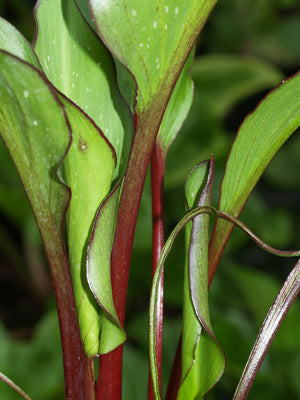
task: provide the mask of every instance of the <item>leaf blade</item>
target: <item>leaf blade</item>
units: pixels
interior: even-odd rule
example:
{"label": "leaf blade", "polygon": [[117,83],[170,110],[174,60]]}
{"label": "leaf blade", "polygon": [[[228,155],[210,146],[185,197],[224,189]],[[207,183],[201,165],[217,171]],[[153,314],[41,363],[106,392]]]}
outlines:
{"label": "leaf blade", "polygon": [[35,10],[37,22],[37,35],[34,42],[34,47],[44,71],[55,87],[79,106],[88,114],[101,129],[113,146],[117,155],[117,163],[115,177],[123,173],[125,169],[131,145],[133,125],[132,117],[129,109],[118,91],[115,67],[111,56],[95,33],[82,17],[73,0],[56,0],[50,1],[40,0]]}
{"label": "leaf blade", "polygon": [[[178,394],[178,399],[187,399],[202,398],[216,383],[223,373],[225,365],[224,355],[214,336],[210,320],[208,298],[208,236],[209,214],[204,214],[196,217],[186,228],[186,246],[189,250],[185,268],[182,346],[182,368],[181,383]],[[186,182],[186,199],[189,208],[195,207],[197,201],[197,207],[210,205],[211,200],[213,177],[213,157],[210,162],[203,162],[192,171]]]}
{"label": "leaf blade", "polygon": [[[228,158],[225,174],[222,182],[219,209],[232,215],[238,217],[247,199],[269,162],[284,143],[295,131],[300,126],[300,98],[298,94],[300,87],[300,74],[296,74],[273,91],[261,102],[254,112],[247,117],[239,130]],[[222,253],[232,230],[232,224],[217,218],[210,244],[210,266],[209,281],[211,281]]]}
{"label": "leaf blade", "polygon": [[90,290],[86,275],[86,267],[87,247],[97,209],[110,190],[115,164],[115,153],[111,146],[92,121],[82,111],[66,98],[61,98],[65,105],[73,134],[73,141],[63,163],[64,174],[66,182],[71,189],[72,195],[67,215],[67,234],[70,263],[80,330],[83,343],[88,357],[98,356],[101,325],[100,309]]}

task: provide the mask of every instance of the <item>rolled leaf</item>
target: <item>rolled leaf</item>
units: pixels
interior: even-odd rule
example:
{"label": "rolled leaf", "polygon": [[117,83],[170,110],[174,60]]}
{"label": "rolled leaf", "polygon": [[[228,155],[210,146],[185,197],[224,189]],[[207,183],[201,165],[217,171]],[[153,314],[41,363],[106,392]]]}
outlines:
{"label": "rolled leaf", "polygon": [[[188,255],[185,269],[184,292],[182,347],[182,366],[181,383],[177,399],[189,399],[202,398],[215,384],[220,378],[224,370],[225,360],[223,353],[215,339],[210,321],[208,299],[208,236],[209,214],[203,214],[196,217],[186,228],[186,246],[188,250]],[[186,199],[189,210],[195,206],[210,206],[213,178],[213,159],[209,162],[203,162],[192,171],[187,180],[186,187]]]}
{"label": "rolled leaf", "polygon": [[[225,174],[222,182],[219,209],[236,217],[240,214],[248,197],[270,161],[284,143],[296,130],[300,124],[300,74],[298,73],[269,94],[244,121],[239,130],[234,142],[227,162]],[[217,218],[210,244],[209,260],[209,283],[211,281],[222,253],[233,228],[232,224],[222,219]]]}
{"label": "rolled leaf", "polygon": [[[100,347],[101,311],[88,285],[86,267],[87,247],[96,213],[101,203],[109,192],[115,166],[115,154],[113,149],[101,132],[87,116],[76,106],[66,98],[62,98],[66,108],[73,134],[72,143],[63,164],[65,181],[71,189],[72,194],[67,216],[67,235],[69,255],[80,331],[86,353],[90,357],[98,355]],[[114,225],[113,218],[110,225]],[[111,285],[109,280],[106,285]]]}
{"label": "rolled leaf", "polygon": [[105,200],[102,204],[97,213],[91,237],[88,248],[87,257],[87,276],[90,287],[98,303],[102,309],[101,317],[99,354],[104,354],[114,349],[125,341],[126,335],[118,319],[114,304],[111,283],[111,272],[110,268],[111,260],[111,253],[113,241],[115,222],[118,207],[120,191],[122,182],[119,183]]}

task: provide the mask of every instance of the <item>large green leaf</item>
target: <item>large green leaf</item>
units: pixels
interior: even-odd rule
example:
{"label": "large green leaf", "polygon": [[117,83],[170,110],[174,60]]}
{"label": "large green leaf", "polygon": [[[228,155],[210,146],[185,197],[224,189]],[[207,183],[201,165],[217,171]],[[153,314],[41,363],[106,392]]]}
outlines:
{"label": "large green leaf", "polygon": [[194,42],[216,1],[212,0],[189,0],[181,4],[173,0],[164,1],[152,0],[143,1],[131,0],[110,2],[106,0],[90,0],[91,9],[95,24],[99,33],[110,50],[129,70],[135,78],[137,86],[137,113],[148,108],[151,103],[163,104],[168,98],[181,69]]}
{"label": "large green leaf", "polygon": [[36,17],[38,25],[38,31],[34,47],[44,71],[54,86],[78,105],[92,118],[112,144],[117,154],[117,167],[115,177],[123,172],[126,167],[131,144],[132,132],[132,118],[129,110],[124,101],[121,97],[117,87],[115,67],[111,56],[94,32],[86,22],[78,10],[73,0],[40,0],[36,9]]}
{"label": "large green leaf", "polygon": [[[265,169],[273,157],[284,143],[296,130],[300,124],[300,74],[297,74],[269,94],[259,105],[254,112],[247,117],[240,128],[234,142],[227,162],[225,174],[222,182],[219,209],[235,216],[239,215],[248,197]],[[233,228],[232,224],[222,219],[217,219],[210,244],[210,272],[209,282],[211,280],[227,241]]]}
{"label": "large green leaf", "polygon": [[[222,375],[225,365],[224,355],[214,337],[209,315],[208,294],[208,236],[209,214],[203,214],[196,217],[193,222],[186,226],[186,246],[188,250],[187,260],[185,269],[183,319],[182,346],[182,366],[181,383],[178,394],[178,399],[200,399],[212,388]],[[191,172],[186,183],[186,201],[189,209],[198,206],[210,206],[213,180],[213,159],[209,162],[203,162]]]}
{"label": "large green leaf", "polygon": [[69,196],[67,188],[59,182],[56,173],[58,167],[61,163],[70,141],[70,130],[63,107],[51,86],[39,72],[17,58],[1,51],[0,53],[1,73],[0,77],[1,81],[1,112],[0,125],[2,137],[17,168],[35,215],[36,219],[44,240],[49,240],[53,236],[60,239],[63,219]]}
{"label": "large green leaf", "polygon": [[[67,216],[67,233],[69,256],[80,330],[86,353],[90,357],[99,355],[99,343],[101,324],[100,309],[88,285],[86,274],[86,268],[87,246],[91,232],[93,223],[98,207],[109,192],[115,166],[115,154],[111,146],[91,120],[76,106],[67,99],[62,98],[66,108],[73,134],[73,140],[63,164],[66,183],[71,189],[72,195]],[[105,283],[110,287],[110,279]],[[114,225],[114,218],[109,222]],[[103,247],[100,241],[97,245]]]}

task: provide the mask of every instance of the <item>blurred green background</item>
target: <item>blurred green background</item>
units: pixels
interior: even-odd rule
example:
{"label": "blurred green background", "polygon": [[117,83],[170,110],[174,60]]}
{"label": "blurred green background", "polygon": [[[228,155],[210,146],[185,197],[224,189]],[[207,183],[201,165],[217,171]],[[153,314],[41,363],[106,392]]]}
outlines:
{"label": "blurred green background", "polygon": [[[216,170],[213,205],[217,205],[219,188],[229,150],[238,128],[245,117],[267,93],[284,79],[298,71],[300,64],[300,0],[219,0],[198,41],[197,56],[192,72],[195,84],[194,102],[189,116],[169,153],[165,183],[166,235],[184,214],[184,181],[191,168],[214,153]],[[2,143],[0,154],[0,370],[14,380],[35,400],[63,400],[63,372],[56,311],[48,270],[37,230],[17,174]],[[212,285],[210,295],[210,307],[216,336],[224,350],[227,360],[227,369],[222,379],[205,399],[231,399],[260,326],[266,313],[295,260],[279,259],[260,250],[241,232],[235,229],[229,242]],[[284,146],[267,169],[241,215],[241,219],[269,244],[281,248],[299,248],[300,198],[300,139],[298,131]],[[146,183],[137,229],[129,286],[127,310],[127,331],[130,338],[125,346],[124,400],[145,399],[147,390],[147,311],[151,274],[151,192],[148,178]],[[300,399],[300,311],[298,300],[282,326],[263,364],[248,398],[259,400]],[[180,331],[182,270],[184,259],[183,236],[178,238],[166,265],[165,286],[165,309],[164,388],[169,375]],[[31,41],[34,35],[35,28],[32,10],[35,2],[28,0],[0,0],[0,15],[9,20]],[[20,397],[0,381],[0,399],[16,400]]]}

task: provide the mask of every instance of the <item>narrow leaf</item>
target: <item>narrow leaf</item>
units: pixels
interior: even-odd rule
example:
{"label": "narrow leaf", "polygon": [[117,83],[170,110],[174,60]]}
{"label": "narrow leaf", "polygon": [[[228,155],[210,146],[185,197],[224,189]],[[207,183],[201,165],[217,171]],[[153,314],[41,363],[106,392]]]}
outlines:
{"label": "narrow leaf", "polygon": [[274,338],[286,315],[299,293],[300,289],[300,260],[299,260],[289,275],[277,296],[264,321],[258,335],[246,365],[234,395],[233,400],[242,400],[246,399],[258,371]]}
{"label": "narrow leaf", "polygon": [[[265,169],[273,157],[284,143],[296,130],[300,124],[300,74],[297,74],[269,94],[259,105],[254,112],[247,117],[239,130],[234,142],[227,162],[225,174],[222,182],[219,209],[236,217],[239,215],[248,197]],[[233,224],[217,218],[210,244],[209,283],[212,278],[222,253],[233,228]]]}
{"label": "narrow leaf", "polygon": [[121,181],[119,183],[102,204],[98,211],[92,233],[88,248],[87,267],[87,276],[90,287],[97,301],[103,310],[101,317],[100,340],[99,354],[104,354],[114,349],[125,341],[126,335],[119,321],[114,305],[111,284],[111,277],[110,264],[115,222],[116,217],[121,186]]}
{"label": "narrow leaf", "polygon": [[193,97],[193,83],[190,74],[190,70],[194,56],[194,51],[192,51],[185,64],[177,81],[169,101],[158,132],[157,139],[165,157],[165,159],[169,148],[174,140],[187,116],[191,106]]}
{"label": "narrow leaf", "polygon": [[[187,225],[186,232],[186,246],[188,250],[188,255],[185,270],[183,319],[182,346],[182,379],[178,394],[178,399],[189,399],[202,398],[217,382],[224,371],[225,361],[224,355],[214,337],[209,315],[208,296],[208,238],[209,214],[203,214],[195,218],[192,224]],[[186,185],[186,196],[188,207],[192,209],[197,201],[198,207],[210,205],[213,179],[213,159],[209,162],[203,162],[192,171],[188,178]]]}
{"label": "narrow leaf", "polygon": [[80,330],[85,350],[89,357],[99,355],[99,344],[101,320],[99,313],[100,309],[89,287],[86,276],[86,267],[87,247],[97,209],[110,190],[115,164],[115,154],[111,146],[91,120],[77,107],[66,98],[62,98],[66,108],[73,134],[72,143],[63,164],[64,169],[65,181],[71,189],[72,195],[67,217],[67,233],[69,256]]}
{"label": "narrow leaf", "polygon": [[45,73],[54,86],[78,105],[88,114],[101,129],[113,146],[117,155],[117,166],[115,177],[125,171],[131,145],[133,124],[131,114],[119,92],[117,86],[115,67],[111,56],[98,37],[84,19],[78,10],[73,0],[40,0],[37,5],[35,11],[37,22],[37,35],[35,39],[34,47]]}

